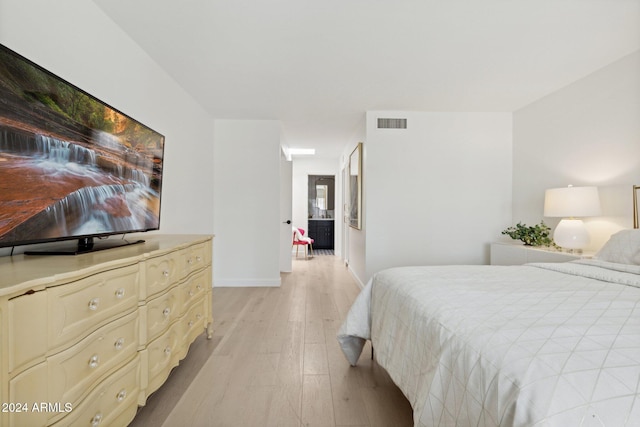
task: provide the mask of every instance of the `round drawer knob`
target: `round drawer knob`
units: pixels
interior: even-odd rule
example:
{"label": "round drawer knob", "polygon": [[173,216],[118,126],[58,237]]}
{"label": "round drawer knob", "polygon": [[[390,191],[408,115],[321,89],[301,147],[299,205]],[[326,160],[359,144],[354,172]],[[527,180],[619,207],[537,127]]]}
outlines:
{"label": "round drawer knob", "polygon": [[102,413],[99,412],[95,414],[90,421],[92,427],[96,427],[99,426],[103,418]]}
{"label": "round drawer knob", "polygon": [[166,347],[164,350],[164,354],[166,355],[170,355],[171,353],[171,349],[170,347]]}
{"label": "round drawer knob", "polygon": [[203,289],[201,288],[203,287],[199,284],[195,287],[199,290]]}
{"label": "round drawer knob", "polygon": [[88,308],[93,311],[95,311],[98,309],[99,303],[99,298],[94,298],[90,300],[88,304]]}
{"label": "round drawer knob", "polygon": [[197,256],[196,259],[199,263],[202,259],[200,256]]}
{"label": "round drawer knob", "polygon": [[194,325],[194,321],[192,320],[188,322],[188,326],[191,327]]}
{"label": "round drawer knob", "polygon": [[119,338],[115,341],[114,346],[116,350],[121,350],[123,347],[125,342],[124,338]]}
{"label": "round drawer knob", "polygon": [[199,320],[203,317],[202,316],[201,314],[197,314],[196,317],[197,320]]}
{"label": "round drawer knob", "polygon": [[162,274],[164,277],[168,277],[170,273],[169,272],[168,270],[164,270],[162,273]]}
{"label": "round drawer knob", "polygon": [[100,360],[98,355],[94,355],[89,359],[88,366],[93,369],[97,367],[99,364]]}
{"label": "round drawer knob", "polygon": [[164,312],[162,312],[165,317],[169,316],[171,312],[171,309],[168,307],[167,307],[162,311]]}
{"label": "round drawer knob", "polygon": [[189,296],[191,297],[194,296],[195,292],[194,294],[194,291],[190,290],[189,292]]}
{"label": "round drawer knob", "polygon": [[118,402],[122,402],[126,397],[127,393],[125,389],[121,389],[116,396],[116,398]]}
{"label": "round drawer knob", "polygon": [[125,292],[124,288],[119,288],[115,293],[116,298],[120,299],[124,297],[125,293]]}
{"label": "round drawer knob", "polygon": [[191,258],[189,258],[187,262],[188,262],[189,265],[192,265],[193,263],[193,259]]}

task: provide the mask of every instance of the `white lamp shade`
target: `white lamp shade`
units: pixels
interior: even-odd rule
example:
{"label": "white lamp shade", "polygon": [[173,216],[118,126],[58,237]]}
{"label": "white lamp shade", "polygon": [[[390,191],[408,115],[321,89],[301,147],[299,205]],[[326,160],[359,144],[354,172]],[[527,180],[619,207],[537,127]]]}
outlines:
{"label": "white lamp shade", "polygon": [[577,187],[569,186],[562,188],[547,189],[545,193],[544,216],[551,217],[572,218],[570,219],[562,219],[554,231],[553,237],[556,244],[567,249],[581,249],[585,247],[589,244],[590,240],[588,232],[582,220],[573,218],[580,217],[597,216],[601,214],[600,202],[597,187]]}
{"label": "white lamp shade", "polygon": [[553,236],[555,243],[560,246],[567,249],[581,249],[585,247],[589,244],[590,240],[588,232],[583,221],[579,219],[562,219],[555,229]]}
{"label": "white lamp shade", "polygon": [[570,186],[568,187],[549,189],[545,191],[544,216],[549,217],[559,217],[563,218],[570,217],[582,217],[597,216],[601,214],[600,202],[597,187],[576,187]]}

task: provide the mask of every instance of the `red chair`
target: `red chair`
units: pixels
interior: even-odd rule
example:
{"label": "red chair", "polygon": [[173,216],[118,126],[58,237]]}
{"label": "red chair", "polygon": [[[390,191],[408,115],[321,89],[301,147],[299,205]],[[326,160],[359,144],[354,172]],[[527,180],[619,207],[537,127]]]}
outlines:
{"label": "red chair", "polygon": [[310,256],[313,257],[313,253],[312,244],[314,243],[314,239],[304,236],[305,230],[301,228],[292,227],[293,235],[292,247],[296,245],[296,259],[298,256],[298,250],[300,245],[303,245],[305,250],[305,259],[309,258],[308,257],[307,247],[309,248]]}

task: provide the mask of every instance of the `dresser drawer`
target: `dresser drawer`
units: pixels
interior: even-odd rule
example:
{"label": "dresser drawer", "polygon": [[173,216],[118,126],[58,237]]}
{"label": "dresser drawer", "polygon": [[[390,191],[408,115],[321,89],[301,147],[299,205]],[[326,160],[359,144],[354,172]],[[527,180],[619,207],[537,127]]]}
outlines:
{"label": "dresser drawer", "polygon": [[180,263],[180,251],[148,259],[144,262],[146,279],[146,288],[140,299],[145,299],[149,297],[160,293],[167,289],[172,284],[177,282],[181,274],[181,270],[179,267]]}
{"label": "dresser drawer", "polygon": [[49,401],[76,402],[82,398],[84,393],[92,387],[94,383],[121,364],[130,359],[136,354],[138,347],[138,341],[139,324],[138,313],[134,312],[103,327],[72,347],[48,358],[48,379],[50,394]]}
{"label": "dresser drawer", "polygon": [[182,308],[181,312],[184,313],[194,302],[204,298],[208,288],[211,288],[211,268],[206,269],[197,273],[190,277],[184,282],[180,284],[180,288],[182,296]]}
{"label": "dresser drawer", "polygon": [[114,270],[110,270],[61,286],[53,287],[47,290],[49,320],[48,325],[48,346],[50,351],[76,338],[84,336],[103,324],[125,313],[135,310],[138,304],[139,268],[137,264]]}
{"label": "dresser drawer", "polygon": [[165,381],[173,367],[177,366],[183,341],[182,336],[182,326],[180,322],[176,322],[166,332],[147,346],[148,368],[148,386],[146,390],[147,396],[152,393]]}
{"label": "dresser drawer", "polygon": [[184,349],[187,350],[189,346],[196,338],[199,335],[203,332],[207,325],[207,315],[206,317],[207,308],[206,301],[202,299],[189,308],[189,309],[182,320],[183,327]]}
{"label": "dresser drawer", "polygon": [[181,315],[180,292],[180,288],[176,287],[165,294],[158,297],[148,302],[146,306],[147,318],[147,337],[148,341],[153,340],[167,330],[168,326]]}
{"label": "dresser drawer", "polygon": [[137,397],[139,392],[140,370],[139,356],[100,384],[78,405],[73,407],[73,411],[52,426],[58,427],[69,426],[87,427],[96,426],[119,426],[128,424],[134,417],[137,407]]}
{"label": "dresser drawer", "polygon": [[209,244],[205,243],[194,245],[180,251],[180,278],[186,277],[193,272],[202,269],[207,265],[208,253]]}

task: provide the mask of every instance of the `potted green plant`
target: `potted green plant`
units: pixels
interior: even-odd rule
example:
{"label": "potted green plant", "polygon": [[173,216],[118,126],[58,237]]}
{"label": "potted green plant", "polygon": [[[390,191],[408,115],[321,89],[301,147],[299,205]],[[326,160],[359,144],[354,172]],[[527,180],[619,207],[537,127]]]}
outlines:
{"label": "potted green plant", "polygon": [[528,226],[519,222],[517,223],[515,227],[510,227],[502,231],[502,234],[507,235],[513,239],[522,241],[526,246],[551,246],[556,247],[556,245],[550,236],[551,230],[542,220],[540,223],[533,226]]}

